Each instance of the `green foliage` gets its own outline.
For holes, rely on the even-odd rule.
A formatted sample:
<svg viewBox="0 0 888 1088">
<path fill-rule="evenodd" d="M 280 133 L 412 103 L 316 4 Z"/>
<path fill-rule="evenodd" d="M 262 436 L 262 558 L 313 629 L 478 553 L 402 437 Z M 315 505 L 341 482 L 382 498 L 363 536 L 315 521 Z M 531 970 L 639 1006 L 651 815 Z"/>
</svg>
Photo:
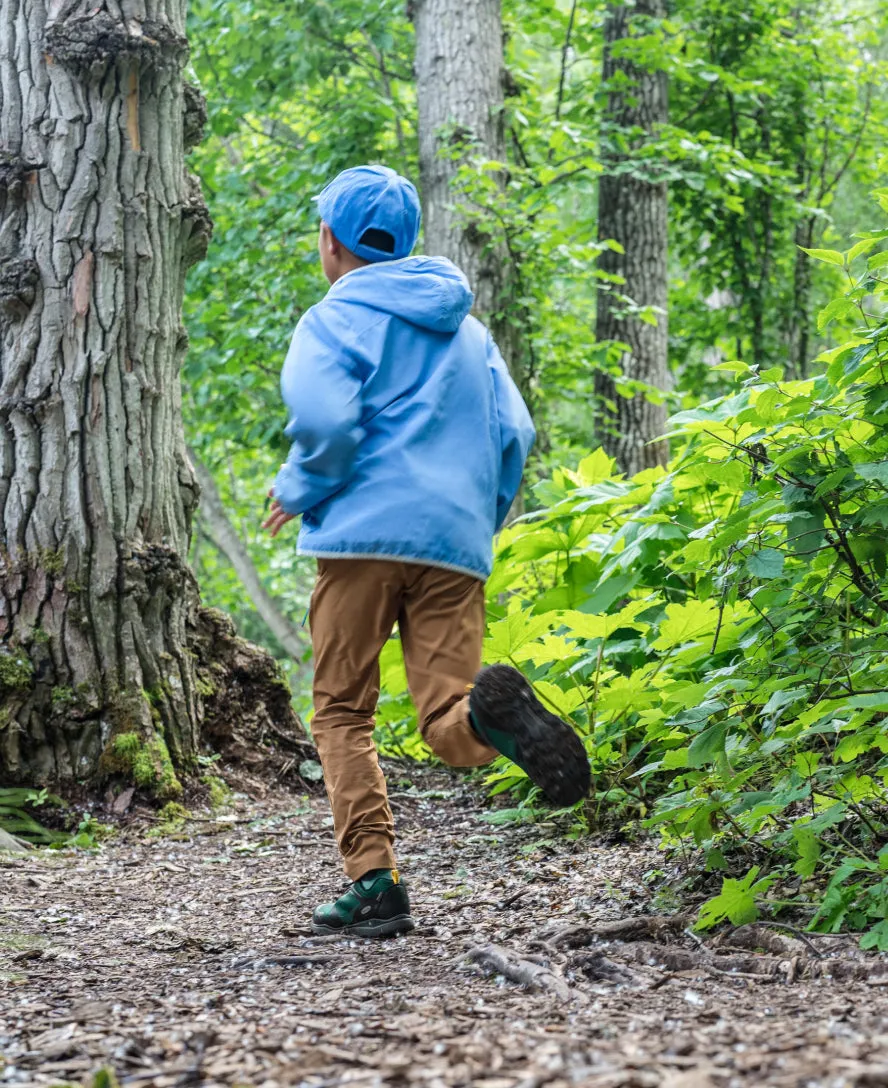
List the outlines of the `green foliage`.
<svg viewBox="0 0 888 1088">
<path fill-rule="evenodd" d="M 61 840 L 63 836 L 46 828 L 35 819 L 28 810 L 48 804 L 62 803 L 45 789 L 15 788 L 0 788 L 0 830 L 15 838 L 31 844 L 47 845 Z"/>
<path fill-rule="evenodd" d="M 86 814 L 81 819 L 74 833 L 54 844 L 57 848 L 74 847 L 94 851 L 98 850 L 103 843 L 114 837 L 117 833 L 117 828 L 112 825 L 102 823 L 90 814 Z"/>
</svg>

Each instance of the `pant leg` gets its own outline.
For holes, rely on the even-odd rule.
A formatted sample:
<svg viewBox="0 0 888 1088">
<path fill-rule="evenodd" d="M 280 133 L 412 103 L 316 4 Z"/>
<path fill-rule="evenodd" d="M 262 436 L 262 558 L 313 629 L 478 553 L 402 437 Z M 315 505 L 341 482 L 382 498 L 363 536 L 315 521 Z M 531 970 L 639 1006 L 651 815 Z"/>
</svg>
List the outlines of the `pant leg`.
<svg viewBox="0 0 888 1088">
<path fill-rule="evenodd" d="M 496 751 L 479 741 L 469 723 L 467 692 L 481 665 L 485 612 L 484 584 L 468 575 L 433 567 L 416 566 L 409 573 L 398 619 L 410 691 L 417 708 L 422 736 L 438 757 L 453 766 L 477 766 L 486 764 L 496 757 Z"/>
<path fill-rule="evenodd" d="M 395 868 L 393 819 L 372 735 L 379 692 L 379 655 L 397 620 L 403 585 L 403 564 L 382 561 L 341 559 L 318 561 L 318 579 L 311 599 L 310 616 L 314 669 L 312 731 L 324 770 L 325 783 L 332 810 L 336 836 L 347 875 L 353 880 L 376 868 Z"/>
</svg>

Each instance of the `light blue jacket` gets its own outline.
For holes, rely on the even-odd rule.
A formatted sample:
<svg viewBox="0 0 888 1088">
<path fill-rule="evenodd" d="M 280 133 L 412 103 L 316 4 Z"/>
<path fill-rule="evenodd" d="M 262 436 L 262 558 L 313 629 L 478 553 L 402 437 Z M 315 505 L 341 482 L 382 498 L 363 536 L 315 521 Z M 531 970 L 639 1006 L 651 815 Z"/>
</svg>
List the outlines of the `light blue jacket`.
<svg viewBox="0 0 888 1088">
<path fill-rule="evenodd" d="M 413 257 L 361 267 L 345 275 L 298 322 L 283 369 L 280 386 L 290 419 L 285 432 L 293 447 L 274 484 L 275 495 L 287 513 L 303 515 L 298 554 L 329 558 L 359 557 L 413 561 L 462 571 L 483 579 L 491 572 L 493 534 L 501 526 L 520 485 L 525 460 L 535 436 L 529 413 L 487 329 L 468 313 L 474 299 L 463 274 L 444 258 Z"/>
</svg>

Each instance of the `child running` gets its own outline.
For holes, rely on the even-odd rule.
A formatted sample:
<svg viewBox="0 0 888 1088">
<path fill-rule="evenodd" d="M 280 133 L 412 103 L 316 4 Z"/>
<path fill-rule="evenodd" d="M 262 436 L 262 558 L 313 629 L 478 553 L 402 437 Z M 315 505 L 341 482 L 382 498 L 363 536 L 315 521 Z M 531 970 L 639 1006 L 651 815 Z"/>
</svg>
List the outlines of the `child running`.
<svg viewBox="0 0 888 1088">
<path fill-rule="evenodd" d="M 393 819 L 372 735 L 379 690 L 379 656 L 397 624 L 421 735 L 437 757 L 456 767 L 480 767 L 502 753 L 522 768 L 553 804 L 572 805 L 589 791 L 590 769 L 582 743 L 572 728 L 543 707 L 520 672 L 504 664 L 480 668 L 485 617 L 484 584 L 492 568 L 492 542 L 519 491 L 525 460 L 536 435 L 527 409 L 486 326 L 469 314 L 474 298 L 463 273 L 444 257 L 411 256 L 422 219 L 416 188 L 406 179 L 383 166 L 361 166 L 341 173 L 316 197 L 320 216 L 319 255 L 330 290 L 298 323 L 283 367 L 281 385 L 292 448 L 271 489 L 272 506 L 264 526 L 274 537 L 289 520 L 302 514 L 298 553 L 317 558 L 318 574 L 309 612 L 314 664 L 312 732 L 320 755 L 339 848 L 352 886 L 337 901 L 317 907 L 312 918 L 314 932 L 383 937 L 412 930 L 408 896 L 397 870 Z"/>
</svg>

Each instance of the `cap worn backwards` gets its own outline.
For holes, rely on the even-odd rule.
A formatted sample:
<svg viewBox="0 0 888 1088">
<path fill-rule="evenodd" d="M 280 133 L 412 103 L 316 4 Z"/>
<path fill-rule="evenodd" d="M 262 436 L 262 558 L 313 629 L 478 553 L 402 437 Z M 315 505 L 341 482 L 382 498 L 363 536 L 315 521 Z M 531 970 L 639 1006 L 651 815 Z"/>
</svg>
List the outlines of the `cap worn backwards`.
<svg viewBox="0 0 888 1088">
<path fill-rule="evenodd" d="M 413 184 L 393 170 L 382 166 L 361 166 L 345 170 L 329 183 L 316 198 L 320 215 L 340 243 L 360 258 L 372 262 L 400 259 L 409 256 L 417 240 L 421 218 L 419 196 Z"/>
</svg>

